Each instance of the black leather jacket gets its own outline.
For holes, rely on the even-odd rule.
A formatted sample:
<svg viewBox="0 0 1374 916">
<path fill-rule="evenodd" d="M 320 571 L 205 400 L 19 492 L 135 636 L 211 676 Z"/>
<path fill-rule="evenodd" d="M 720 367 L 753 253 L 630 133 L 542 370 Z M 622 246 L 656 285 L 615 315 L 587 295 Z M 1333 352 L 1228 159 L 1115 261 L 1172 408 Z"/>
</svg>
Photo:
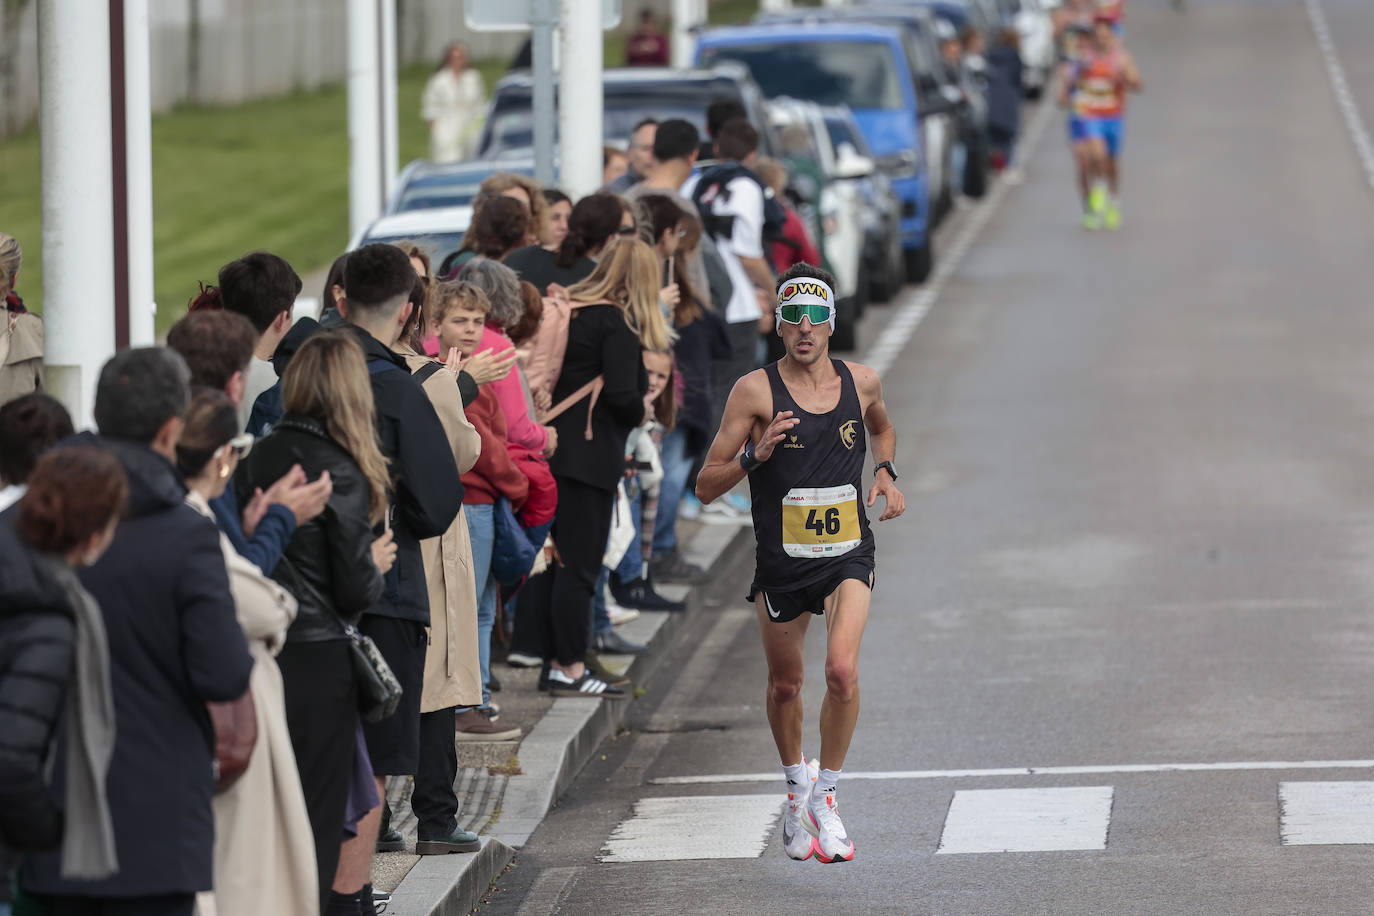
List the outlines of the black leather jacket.
<svg viewBox="0 0 1374 916">
<path fill-rule="evenodd" d="M 317 642 L 344 638 L 340 621 L 355 625 L 363 614 L 382 594 L 383 580 L 371 557 L 372 529 L 368 519 L 369 495 L 367 483 L 354 459 L 328 435 L 321 423 L 311 418 L 287 413 L 266 438 L 257 443 L 241 467 L 235 481 L 241 506 L 245 505 L 256 487 L 265 489 L 299 463 L 309 479 L 314 481 L 327 469 L 333 481 L 333 493 L 323 514 L 297 528 L 272 576 L 298 599 L 299 611 L 287 634 L 287 642 Z"/>
</svg>

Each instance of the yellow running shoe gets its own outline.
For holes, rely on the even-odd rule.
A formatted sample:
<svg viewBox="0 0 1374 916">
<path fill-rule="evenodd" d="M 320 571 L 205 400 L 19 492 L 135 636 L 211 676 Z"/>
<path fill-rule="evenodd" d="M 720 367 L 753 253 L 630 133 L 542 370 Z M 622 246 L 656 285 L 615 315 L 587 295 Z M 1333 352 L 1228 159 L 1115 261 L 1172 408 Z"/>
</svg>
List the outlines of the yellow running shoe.
<svg viewBox="0 0 1374 916">
<path fill-rule="evenodd" d="M 1091 212 L 1095 214 L 1102 214 L 1107 204 L 1107 197 L 1106 190 L 1100 185 L 1095 185 L 1090 192 L 1088 200 Z"/>
<path fill-rule="evenodd" d="M 1083 213 L 1083 226 L 1086 230 L 1095 231 L 1102 228 L 1102 218 L 1096 213 L 1092 211 Z"/>
<path fill-rule="evenodd" d="M 1103 219 L 1105 227 L 1109 230 L 1116 230 L 1120 228 L 1121 222 L 1120 208 L 1115 202 L 1111 202 L 1106 208 Z"/>
</svg>

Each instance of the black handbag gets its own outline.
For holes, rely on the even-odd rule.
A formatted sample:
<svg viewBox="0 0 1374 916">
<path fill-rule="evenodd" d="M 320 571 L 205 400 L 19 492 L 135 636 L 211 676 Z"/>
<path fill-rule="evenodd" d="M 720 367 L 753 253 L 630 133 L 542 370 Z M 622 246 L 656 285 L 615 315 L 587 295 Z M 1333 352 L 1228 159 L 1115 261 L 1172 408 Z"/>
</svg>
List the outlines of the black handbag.
<svg viewBox="0 0 1374 916">
<path fill-rule="evenodd" d="M 329 617 L 337 624 L 349 647 L 350 658 L 358 688 L 359 713 L 365 722 L 374 723 L 384 720 L 395 713 L 403 694 L 403 688 L 390 666 L 372 639 L 359 631 L 355 626 L 346 623 L 330 612 Z M 308 594 L 315 604 L 324 609 L 332 608 L 331 603 L 324 600 L 312 583 L 298 572 L 289 559 L 283 556 L 278 569 L 286 569 L 295 588 L 287 587 L 300 599 L 303 592 Z"/>
</svg>

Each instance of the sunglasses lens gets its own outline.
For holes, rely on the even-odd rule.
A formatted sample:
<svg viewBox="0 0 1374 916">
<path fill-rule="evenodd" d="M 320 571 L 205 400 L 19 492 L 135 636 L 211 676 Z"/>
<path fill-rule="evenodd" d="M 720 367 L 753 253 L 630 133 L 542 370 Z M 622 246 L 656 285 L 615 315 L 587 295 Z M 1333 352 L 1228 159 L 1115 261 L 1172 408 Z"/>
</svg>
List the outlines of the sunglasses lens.
<svg viewBox="0 0 1374 916">
<path fill-rule="evenodd" d="M 813 326 L 830 322 L 831 311 L 828 306 L 813 304 L 789 304 L 780 306 L 780 316 L 782 321 L 791 324 L 800 324 L 803 317 L 808 318 Z"/>
</svg>

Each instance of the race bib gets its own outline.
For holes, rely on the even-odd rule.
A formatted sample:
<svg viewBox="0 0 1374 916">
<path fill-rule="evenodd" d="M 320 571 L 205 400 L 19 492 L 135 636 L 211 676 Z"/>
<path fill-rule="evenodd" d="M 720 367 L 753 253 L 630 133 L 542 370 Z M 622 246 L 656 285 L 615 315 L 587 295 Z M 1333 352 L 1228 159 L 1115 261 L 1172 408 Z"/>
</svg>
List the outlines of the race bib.
<svg viewBox="0 0 1374 916">
<path fill-rule="evenodd" d="M 794 488 L 782 499 L 782 536 L 784 552 L 791 557 L 804 559 L 836 557 L 845 554 L 861 543 L 857 490 L 851 485 L 825 488 Z"/>
</svg>

